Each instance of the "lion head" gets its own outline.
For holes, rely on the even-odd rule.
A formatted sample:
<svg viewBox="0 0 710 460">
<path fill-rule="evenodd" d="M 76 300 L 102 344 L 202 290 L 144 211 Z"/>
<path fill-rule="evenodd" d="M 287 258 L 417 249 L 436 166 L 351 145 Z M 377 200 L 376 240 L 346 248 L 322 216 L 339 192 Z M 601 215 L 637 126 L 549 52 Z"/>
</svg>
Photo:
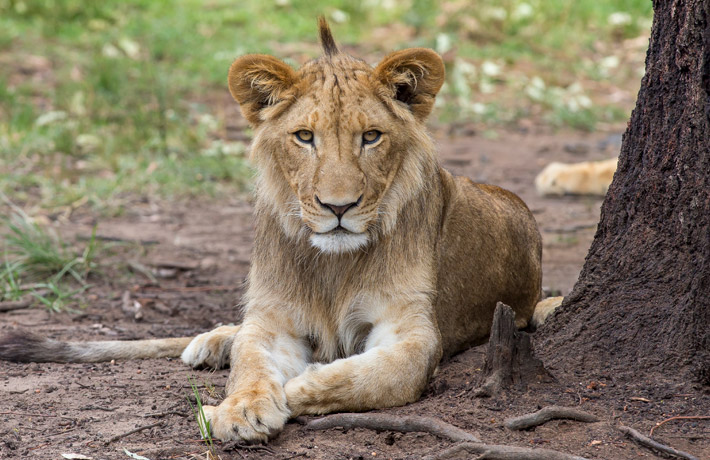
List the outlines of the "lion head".
<svg viewBox="0 0 710 460">
<path fill-rule="evenodd" d="M 423 126 L 445 77 L 442 59 L 432 50 L 418 48 L 399 51 L 388 55 L 375 68 L 338 50 L 325 20 L 321 18 L 319 22 L 323 55 L 295 70 L 280 60 L 267 55 L 248 55 L 238 58 L 231 66 L 228 79 L 230 91 L 255 132 L 250 156 L 258 171 L 257 209 L 261 208 L 277 216 L 286 235 L 292 238 L 308 238 L 311 244 L 325 253 L 343 253 L 363 248 L 396 228 L 398 215 L 407 201 L 426 187 L 424 166 L 435 163 L 433 146 Z"/>
</svg>

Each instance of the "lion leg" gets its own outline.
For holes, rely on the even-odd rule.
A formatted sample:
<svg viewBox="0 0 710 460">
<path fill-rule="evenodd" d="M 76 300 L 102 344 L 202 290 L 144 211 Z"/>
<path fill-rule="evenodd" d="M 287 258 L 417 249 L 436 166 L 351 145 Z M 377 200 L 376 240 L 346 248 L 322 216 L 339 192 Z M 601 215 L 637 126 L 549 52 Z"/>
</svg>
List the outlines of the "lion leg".
<svg viewBox="0 0 710 460">
<path fill-rule="evenodd" d="M 312 364 L 301 374 L 287 382 L 285 386 L 286 397 L 293 416 L 304 414 L 322 414 L 335 411 L 359 411 L 403 405 L 418 400 L 442 355 L 440 336 L 434 324 L 421 310 L 406 314 L 400 310 L 398 315 L 394 314 L 375 323 L 368 337 L 363 353 L 326 364 Z"/>
<path fill-rule="evenodd" d="M 291 415 L 284 390 L 283 384 L 304 370 L 311 356 L 311 351 L 308 342 L 286 326 L 286 322 L 278 320 L 283 317 L 283 312 L 276 312 L 270 315 L 261 310 L 258 318 L 246 319 L 235 338 L 231 348 L 231 371 L 226 389 L 227 397 L 219 406 L 205 406 L 205 414 L 210 423 L 213 435 L 219 439 L 252 442 L 265 442 L 281 430 Z"/>
<path fill-rule="evenodd" d="M 202 368 L 221 369 L 226 367 L 229 363 L 230 351 L 235 337 L 241 326 L 236 326 L 221 326 L 211 331 L 200 334 L 193 339 L 182 353 L 181 358 L 184 362 L 194 368 Z"/>
</svg>

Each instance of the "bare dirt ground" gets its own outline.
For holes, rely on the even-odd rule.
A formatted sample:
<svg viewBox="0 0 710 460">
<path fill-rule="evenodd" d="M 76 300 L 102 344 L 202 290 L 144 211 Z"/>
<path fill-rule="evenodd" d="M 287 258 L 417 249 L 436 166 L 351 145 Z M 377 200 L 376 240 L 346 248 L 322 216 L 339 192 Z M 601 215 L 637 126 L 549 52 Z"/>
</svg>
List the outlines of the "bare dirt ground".
<svg viewBox="0 0 710 460">
<path fill-rule="evenodd" d="M 87 238 L 96 222 L 101 238 L 121 241 L 109 259 L 101 261 L 103 276 L 96 276 L 88 293 L 89 305 L 77 313 L 51 314 L 40 308 L 0 313 L 0 333 L 20 328 L 64 340 L 103 340 L 195 335 L 215 326 L 240 321 L 239 302 L 248 265 L 252 238 L 251 206 L 245 199 L 235 198 L 227 201 L 167 203 L 139 202 L 120 218 L 102 219 L 87 213 L 77 212 L 58 229 L 66 238 Z M 207 404 L 219 401 L 229 370 L 212 372 L 191 370 L 175 358 L 96 364 L 20 364 L 0 362 L 0 459 L 60 459 L 62 454 L 81 454 L 94 459 L 128 459 L 124 449 L 151 459 L 205 458 L 206 449 L 188 403 L 190 377 L 194 377 Z M 536 385 L 495 398 L 481 399 L 473 396 L 485 355 L 485 345 L 467 351 L 442 364 L 425 395 L 417 403 L 384 411 L 392 414 L 433 416 L 477 435 L 486 443 L 555 449 L 593 459 L 657 458 L 651 451 L 632 442 L 614 427 L 627 424 L 645 434 L 657 423 L 676 415 L 710 415 L 709 390 L 662 375 L 639 376 L 638 381 L 618 381 L 613 374 L 579 377 L 581 370 L 559 367 L 551 370 L 559 382 Z M 491 141 L 464 128 L 436 132 L 444 166 L 477 181 L 501 185 L 520 195 L 534 212 L 544 239 L 544 285 L 547 292 L 567 294 L 574 284 L 595 231 L 601 199 L 578 197 L 544 198 L 536 196 L 532 183 L 536 173 L 548 162 L 610 158 L 618 152 L 620 134 L 505 134 Z M 426 433 L 373 432 L 365 429 L 312 431 L 293 421 L 269 445 L 242 447 L 217 443 L 217 452 L 222 459 L 263 458 L 363 459 L 372 458 L 415 459 L 441 451 L 454 443 Z M 661 442 L 703 458 L 710 458 L 710 421 L 702 419 L 676 419 L 657 428 L 653 436 Z M 597 415 L 602 421 L 590 424 L 556 420 L 527 431 L 513 432 L 504 427 L 503 420 L 553 404 L 577 407 Z M 142 272 L 150 270 L 159 276 L 155 282 Z M 135 301 L 142 307 L 136 319 Z M 121 437 L 139 427 L 144 429 Z"/>
</svg>

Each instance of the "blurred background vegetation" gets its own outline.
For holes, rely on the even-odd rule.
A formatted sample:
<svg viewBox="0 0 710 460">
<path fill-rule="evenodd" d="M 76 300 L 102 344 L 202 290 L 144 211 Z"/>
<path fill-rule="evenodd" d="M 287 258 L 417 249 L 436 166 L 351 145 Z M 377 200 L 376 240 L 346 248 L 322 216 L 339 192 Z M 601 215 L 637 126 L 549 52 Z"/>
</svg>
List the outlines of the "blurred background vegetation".
<svg viewBox="0 0 710 460">
<path fill-rule="evenodd" d="M 248 189 L 251 175 L 244 156 L 251 135 L 226 87 L 226 72 L 232 60 L 243 53 L 268 52 L 296 66 L 321 54 L 316 39 L 316 16 L 326 15 L 342 48 L 374 64 L 390 51 L 413 46 L 433 47 L 444 57 L 448 75 L 430 123 L 437 135 L 473 132 L 502 137 L 507 131 L 548 132 L 560 129 L 620 131 L 633 106 L 643 69 L 652 16 L 651 0 L 194 0 L 0 0 L 0 265 L 0 301 L 34 297 L 52 311 L 62 310 L 87 288 L 88 274 L 96 271 L 97 250 L 106 255 L 94 238 L 77 246 L 66 245 L 46 223 L 67 220 L 77 208 L 95 215 L 118 215 L 139 201 L 239 195 Z"/>
<path fill-rule="evenodd" d="M 154 1 L 150 0 L 0 0 L 0 191 L 15 202 L 36 204 L 44 208 L 89 206 L 120 212 L 123 197 L 133 193 L 173 197 L 241 189 L 249 182 L 249 171 L 243 160 L 249 132 L 235 120 L 236 106 L 229 100 L 225 74 L 234 57 L 251 52 L 271 53 L 296 66 L 320 53 L 316 40 L 316 17 L 323 13 L 330 21 L 337 39 L 345 49 L 374 63 L 391 50 L 413 46 L 433 47 L 445 57 L 448 74 L 432 124 L 473 123 L 494 134 L 496 130 L 559 127 L 588 130 L 601 129 L 626 120 L 636 98 L 653 13 L 650 0 L 361 0 L 207 0 Z"/>
</svg>

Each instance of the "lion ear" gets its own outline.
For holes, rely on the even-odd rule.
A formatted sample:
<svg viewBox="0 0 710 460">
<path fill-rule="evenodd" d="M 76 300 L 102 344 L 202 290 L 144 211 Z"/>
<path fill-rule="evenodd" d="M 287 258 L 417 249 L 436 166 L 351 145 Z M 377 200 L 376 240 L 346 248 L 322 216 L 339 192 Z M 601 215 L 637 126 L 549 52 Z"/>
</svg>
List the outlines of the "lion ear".
<svg viewBox="0 0 710 460">
<path fill-rule="evenodd" d="M 283 108 L 284 102 L 293 100 L 294 94 L 294 86 L 297 80 L 296 72 L 284 62 L 271 56 L 265 55 L 254 54 L 243 56 L 234 61 L 229 70 L 228 79 L 229 90 L 234 99 L 240 104 L 241 110 L 246 119 L 254 126 L 258 125 L 270 116 L 274 116 L 279 106 Z"/>
<path fill-rule="evenodd" d="M 397 101 L 406 104 L 413 115 L 422 122 L 430 114 L 436 95 L 444 82 L 445 74 L 444 64 L 440 56 L 432 50 L 421 48 L 413 48 L 399 51 L 390 54 L 374 69 L 374 77 L 384 85 L 384 98 Z"/>
</svg>

